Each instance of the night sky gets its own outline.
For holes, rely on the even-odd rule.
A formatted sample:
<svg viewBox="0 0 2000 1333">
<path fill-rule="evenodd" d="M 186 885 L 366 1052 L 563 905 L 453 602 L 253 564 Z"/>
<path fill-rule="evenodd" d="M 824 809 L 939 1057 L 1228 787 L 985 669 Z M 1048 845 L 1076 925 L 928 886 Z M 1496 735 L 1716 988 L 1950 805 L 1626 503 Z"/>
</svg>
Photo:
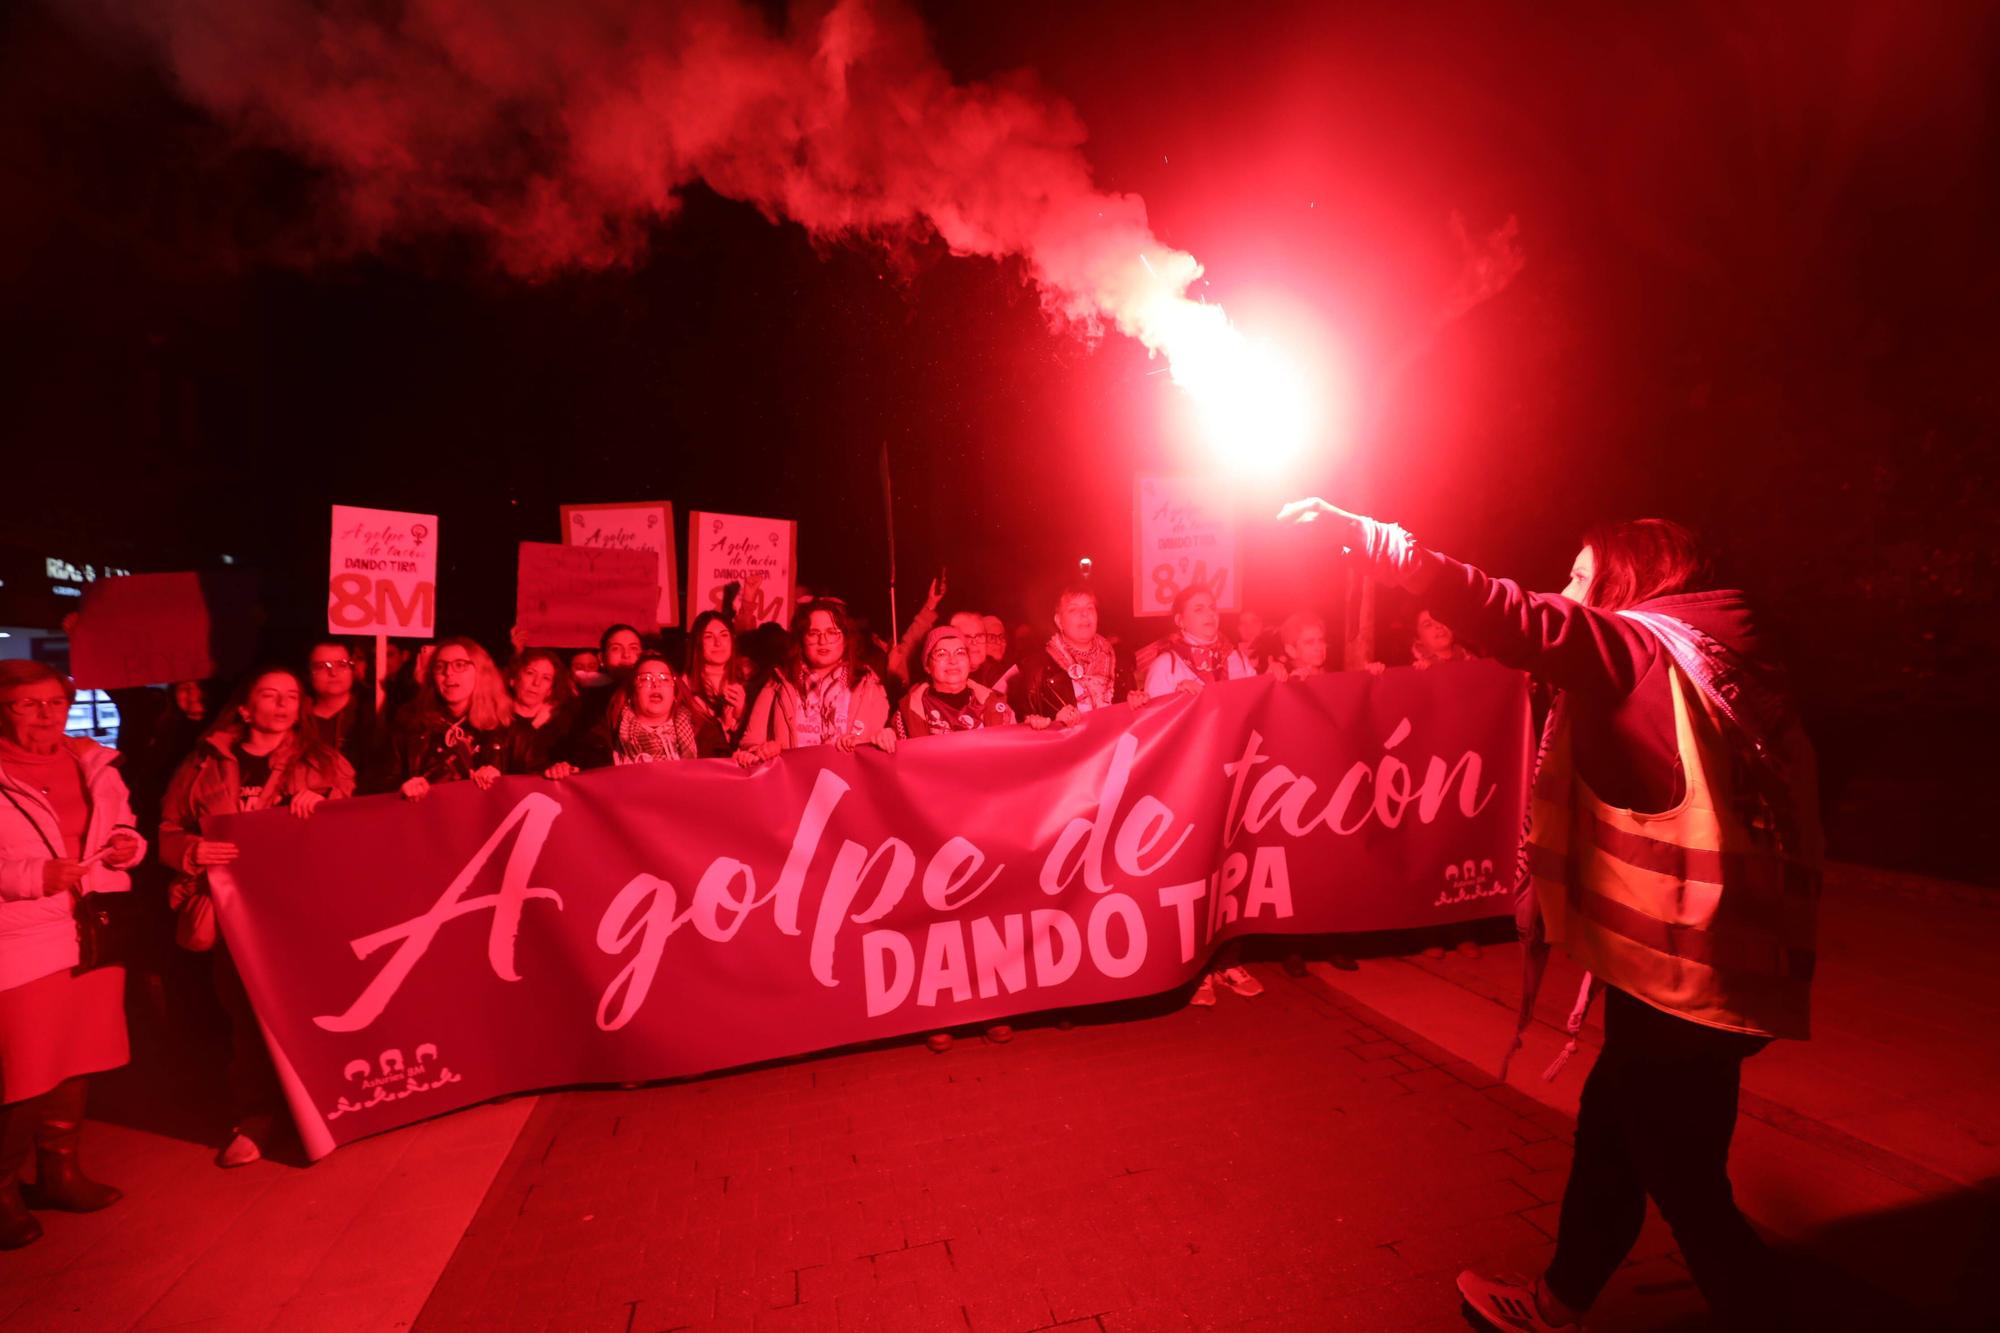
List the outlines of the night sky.
<svg viewBox="0 0 2000 1333">
<path fill-rule="evenodd" d="M 938 57 L 956 80 L 1020 79 L 1077 109 L 1098 186 L 1143 195 L 1154 232 L 1207 266 L 1205 294 L 1245 324 L 1285 329 L 1325 367 L 1341 409 L 1296 489 L 1406 522 L 1435 546 L 1553 588 L 1590 520 L 1657 512 L 1696 525 L 1775 615 L 1819 733 L 1836 810 L 1881 826 L 1849 848 L 1991 880 L 2000 850 L 1979 828 L 1995 794 L 1980 753 L 1994 734 L 1996 393 L 2000 141 L 1992 6 L 1845 4 L 1060 4 L 922 5 Z M 1077 556 L 1093 556 L 1115 604 L 1128 599 L 1132 472 L 1184 467 L 1176 393 L 1136 343 L 1052 331 L 1017 265 L 951 257 L 934 238 L 827 242 L 693 185 L 674 219 L 646 227 L 626 262 L 519 280 L 464 230 L 399 236 L 326 258 L 327 195 L 316 167 L 179 97 L 154 50 L 104 26 L 92 5 L 26 3 L 0 18 L 0 270 L 7 310 L 0 419 L 10 477 L 6 544 L 168 570 L 231 554 L 297 597 L 273 600 L 273 642 L 314 630 L 329 502 L 439 512 L 442 623 L 499 641 L 511 610 L 514 542 L 554 539 L 560 502 L 641 499 L 799 519 L 804 578 L 883 618 L 886 567 L 877 452 L 891 452 L 905 616 L 940 563 L 966 595 L 1024 619 Z M 1516 217 L 1526 266 L 1505 290 L 1454 319 L 1440 318 L 1465 267 L 1452 216 L 1475 238 Z M 1250 602 L 1279 615 L 1331 586 L 1306 545 L 1260 542 L 1243 572 Z"/>
</svg>

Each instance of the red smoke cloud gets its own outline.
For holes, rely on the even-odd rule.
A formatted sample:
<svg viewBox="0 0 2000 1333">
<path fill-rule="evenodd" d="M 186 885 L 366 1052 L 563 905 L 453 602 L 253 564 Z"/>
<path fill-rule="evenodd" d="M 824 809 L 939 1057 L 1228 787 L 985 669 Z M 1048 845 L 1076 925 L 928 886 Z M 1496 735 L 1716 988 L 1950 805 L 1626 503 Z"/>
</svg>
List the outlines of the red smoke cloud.
<svg viewBox="0 0 2000 1333">
<path fill-rule="evenodd" d="M 1217 307 L 1186 297 L 1201 266 L 1153 237 L 1141 198 L 1097 189 L 1082 150 L 1084 129 L 1071 107 L 1023 79 L 957 85 L 938 62 L 917 19 L 884 0 L 839 0 L 830 7 L 800 6 L 782 32 L 733 0 L 325 0 L 164 0 L 117 11 L 157 44 L 183 93 L 258 144 L 282 148 L 314 164 L 337 189 L 339 244 L 349 251 L 424 232 L 469 231 L 485 238 L 500 266 L 525 278 L 627 262 L 642 248 L 647 223 L 673 214 L 680 190 L 694 181 L 824 237 L 894 238 L 935 234 L 954 254 L 1020 261 L 1053 320 L 1094 335 L 1109 325 L 1167 356 L 1175 377 L 1227 433 L 1296 442 L 1310 426 L 1296 375 L 1273 354 L 1248 344 Z"/>
<path fill-rule="evenodd" d="M 910 14 L 867 0 L 797 11 L 785 32 L 729 0 L 668 4 L 631 0 L 413 0 L 390 4 L 288 0 L 169 0 L 120 10 L 157 43 L 182 93 L 259 144 L 289 150 L 321 169 L 338 192 L 341 247 L 361 251 L 395 238 L 460 229 L 482 235 L 505 270 L 529 278 L 629 261 L 643 245 L 645 224 L 675 212 L 678 190 L 695 181 L 825 237 L 882 237 L 932 231 L 958 254 L 1022 259 L 1053 313 L 1088 323 L 1130 301 L 1134 290 L 1194 277 L 1194 261 L 1158 245 L 1139 197 L 1097 190 L 1081 148 L 1085 130 L 1069 106 L 1027 82 L 955 85 Z M 1143 252 L 1160 275 L 1144 282 Z"/>
</svg>

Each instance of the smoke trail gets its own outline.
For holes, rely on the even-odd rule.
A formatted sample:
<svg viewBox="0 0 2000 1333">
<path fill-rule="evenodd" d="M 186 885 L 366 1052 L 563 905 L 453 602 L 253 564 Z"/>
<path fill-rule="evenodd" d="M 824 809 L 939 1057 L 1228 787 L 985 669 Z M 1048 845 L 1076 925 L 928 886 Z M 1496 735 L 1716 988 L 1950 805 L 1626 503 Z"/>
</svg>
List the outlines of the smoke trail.
<svg viewBox="0 0 2000 1333">
<path fill-rule="evenodd" d="M 1141 198 L 1097 189 L 1082 150 L 1085 130 L 1071 108 L 1026 80 L 956 85 L 935 57 L 916 18 L 879 0 L 839 0 L 829 9 L 799 8 L 782 31 L 732 0 L 663 4 L 632 0 L 251 0 L 167 0 L 117 11 L 157 45 L 181 92 L 257 145 L 285 149 L 317 167 L 336 193 L 336 249 L 353 252 L 421 234 L 468 231 L 484 238 L 499 265 L 526 279 L 629 262 L 642 250 L 647 224 L 674 214 L 680 190 L 694 181 L 822 237 L 893 239 L 934 234 L 955 254 L 1020 260 L 1051 318 L 1094 334 L 1108 324 L 1161 351 L 1234 337 L 1219 309 L 1185 299 L 1200 265 L 1153 237 Z"/>
</svg>

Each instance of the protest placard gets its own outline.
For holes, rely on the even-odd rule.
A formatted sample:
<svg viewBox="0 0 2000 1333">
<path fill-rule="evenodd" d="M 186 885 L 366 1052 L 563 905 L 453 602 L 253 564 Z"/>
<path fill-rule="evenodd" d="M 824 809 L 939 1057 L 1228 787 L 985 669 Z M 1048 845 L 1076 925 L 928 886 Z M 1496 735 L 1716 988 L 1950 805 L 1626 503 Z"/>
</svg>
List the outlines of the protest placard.
<svg viewBox="0 0 2000 1333">
<path fill-rule="evenodd" d="M 658 584 L 657 620 L 660 625 L 678 624 L 678 572 L 676 566 L 672 502 L 666 501 L 599 504 L 570 504 L 561 506 L 562 544 L 596 549 L 639 550 L 655 553 Z"/>
<path fill-rule="evenodd" d="M 435 515 L 336 505 L 332 507 L 328 625 L 330 634 L 431 638 L 435 636 L 438 521 Z"/>
<path fill-rule="evenodd" d="M 1219 611 L 1240 610 L 1236 526 L 1226 507 L 1216 497 L 1214 484 L 1200 479 L 1139 476 L 1136 480 L 1134 522 L 1134 611 L 1139 616 L 1166 616 L 1179 592 L 1193 584 L 1206 585 L 1215 596 Z"/>
<path fill-rule="evenodd" d="M 528 542 L 519 545 L 516 624 L 526 642 L 535 646 L 569 648 L 596 645 L 605 627 L 620 623 L 629 624 L 643 633 L 658 632 L 658 562 L 652 552 Z"/>
<path fill-rule="evenodd" d="M 205 679 L 233 672 L 248 664 L 254 633 L 254 581 L 242 572 L 139 574 L 100 580 L 86 585 L 81 606 L 69 626 L 72 675 L 80 689 L 111 689 Z"/>
<path fill-rule="evenodd" d="M 720 610 L 728 583 L 739 584 L 737 624 L 789 623 L 796 585 L 796 525 L 795 521 L 697 511 L 690 514 L 688 620 L 705 610 Z"/>
</svg>

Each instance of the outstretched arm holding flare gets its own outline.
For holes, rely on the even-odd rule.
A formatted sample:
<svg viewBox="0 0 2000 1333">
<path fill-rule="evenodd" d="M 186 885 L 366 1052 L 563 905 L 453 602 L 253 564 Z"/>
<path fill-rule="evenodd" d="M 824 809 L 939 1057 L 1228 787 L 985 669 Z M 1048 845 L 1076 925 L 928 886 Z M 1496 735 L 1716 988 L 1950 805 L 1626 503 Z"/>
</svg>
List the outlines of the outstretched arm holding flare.
<svg viewBox="0 0 2000 1333">
<path fill-rule="evenodd" d="M 1658 663 L 1662 652 L 1659 640 L 1630 619 L 1585 602 L 1592 578 L 1589 548 L 1580 553 L 1563 594 L 1533 593 L 1511 580 L 1494 578 L 1471 566 L 1423 547 L 1402 527 L 1340 509 L 1315 496 L 1286 504 L 1277 516 L 1280 523 L 1330 525 L 1346 550 L 1366 563 L 1368 573 L 1380 582 L 1417 594 L 1437 613 L 1506 664 L 1531 670 L 1559 688 L 1587 693 L 1609 701 L 1626 698 Z"/>
</svg>

